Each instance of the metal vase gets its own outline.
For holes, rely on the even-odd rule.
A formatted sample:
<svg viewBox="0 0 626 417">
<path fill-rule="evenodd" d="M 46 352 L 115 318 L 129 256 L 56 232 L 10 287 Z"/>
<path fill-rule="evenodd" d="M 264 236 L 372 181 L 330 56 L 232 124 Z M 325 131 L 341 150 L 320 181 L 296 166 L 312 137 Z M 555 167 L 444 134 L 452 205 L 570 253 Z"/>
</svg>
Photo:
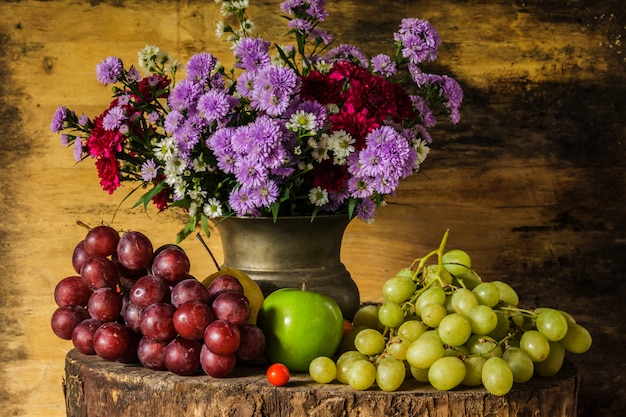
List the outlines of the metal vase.
<svg viewBox="0 0 626 417">
<path fill-rule="evenodd" d="M 342 238 L 350 219 L 345 215 L 318 215 L 312 222 L 309 216 L 295 217 L 280 217 L 275 222 L 272 218 L 262 217 L 231 217 L 217 223 L 216 227 L 220 233 L 224 255 L 223 267 L 233 267 L 241 270 L 257 282 L 265 296 L 280 288 L 301 288 L 304 282 L 306 289 L 325 294 L 335 299 L 342 311 L 345 318 L 351 320 L 360 306 L 360 296 L 358 288 L 340 259 Z"/>
</svg>

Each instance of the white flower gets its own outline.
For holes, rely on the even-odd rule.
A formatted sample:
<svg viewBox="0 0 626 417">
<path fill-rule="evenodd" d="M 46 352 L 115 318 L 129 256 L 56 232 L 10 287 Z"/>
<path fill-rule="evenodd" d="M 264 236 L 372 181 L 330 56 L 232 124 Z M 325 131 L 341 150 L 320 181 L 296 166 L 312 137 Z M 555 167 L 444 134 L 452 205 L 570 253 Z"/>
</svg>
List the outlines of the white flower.
<svg viewBox="0 0 626 417">
<path fill-rule="evenodd" d="M 147 45 L 138 52 L 138 61 L 140 69 L 145 73 L 150 72 L 150 68 L 154 68 L 157 59 L 163 55 L 160 49 L 156 46 L 151 45 Z"/>
<path fill-rule="evenodd" d="M 204 161 L 199 158 L 195 158 L 191 163 L 191 164 L 193 171 L 197 173 L 204 172 L 208 170 L 208 166 L 207 165 Z"/>
<path fill-rule="evenodd" d="M 289 129 L 294 132 L 299 132 L 300 130 L 313 131 L 315 127 L 316 123 L 316 116 L 312 113 L 308 113 L 302 110 L 300 110 L 293 114 L 292 114 L 289 121 L 285 126 Z"/>
<path fill-rule="evenodd" d="M 344 165 L 346 162 L 348 156 L 355 151 L 355 147 L 353 145 L 356 141 L 350 134 L 343 130 L 338 130 L 331 135 L 328 140 L 329 148 L 332 150 L 334 158 L 334 163 L 337 165 Z"/>
<path fill-rule="evenodd" d="M 427 145 L 427 141 L 419 139 L 415 139 L 413 142 L 413 146 L 417 153 L 417 156 L 414 167 L 417 170 L 427 157 L 431 149 Z"/>
<path fill-rule="evenodd" d="M 324 160 L 329 159 L 328 150 L 328 143 L 329 135 L 324 133 L 320 137 L 317 141 L 313 138 L 309 138 L 308 143 L 309 147 L 312 149 L 311 154 L 314 159 L 318 162 L 320 162 Z"/>
<path fill-rule="evenodd" d="M 222 205 L 220 201 L 215 198 L 209 198 L 203 207 L 203 211 L 204 215 L 211 219 L 216 218 L 222 216 Z"/>
<path fill-rule="evenodd" d="M 154 156 L 158 159 L 162 161 L 168 161 L 175 158 L 178 153 L 178 149 L 174 140 L 172 137 L 165 137 L 160 141 L 155 144 L 155 148 L 153 148 Z"/>
<path fill-rule="evenodd" d="M 196 215 L 197 209 L 197 205 L 195 202 L 191 202 L 189 205 L 188 213 L 190 217 L 194 218 Z"/>
<path fill-rule="evenodd" d="M 327 191 L 318 186 L 313 188 L 309 192 L 309 198 L 310 202 L 316 206 L 323 206 L 329 202 L 328 193 Z"/>
</svg>

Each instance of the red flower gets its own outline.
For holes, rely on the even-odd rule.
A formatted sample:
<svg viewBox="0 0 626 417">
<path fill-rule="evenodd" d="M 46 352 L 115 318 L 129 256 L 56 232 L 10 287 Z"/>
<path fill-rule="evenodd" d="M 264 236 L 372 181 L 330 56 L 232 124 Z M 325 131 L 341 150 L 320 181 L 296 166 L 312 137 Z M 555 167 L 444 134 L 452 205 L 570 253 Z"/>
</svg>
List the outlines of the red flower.
<svg viewBox="0 0 626 417">
<path fill-rule="evenodd" d="M 139 99 L 146 102 L 150 102 L 158 98 L 163 98 L 167 96 L 167 92 L 164 90 L 171 84 L 169 79 L 159 75 L 153 75 L 144 78 L 137 84 L 139 91 Z"/>
<path fill-rule="evenodd" d="M 313 180 L 312 182 L 314 186 L 318 186 L 330 192 L 342 192 L 346 185 L 348 178 L 347 166 L 343 165 L 334 165 L 332 160 L 328 159 L 317 165 L 312 169 Z"/>
<path fill-rule="evenodd" d="M 159 212 L 163 211 L 169 207 L 168 201 L 169 195 L 168 188 L 164 188 L 152 198 L 152 201 L 156 206 Z M 162 181 L 165 177 L 161 175 L 154 183 L 156 187 L 159 183 L 159 181 Z"/>
<path fill-rule="evenodd" d="M 347 104 L 339 113 L 330 116 L 330 120 L 332 124 L 331 131 L 343 130 L 349 133 L 355 140 L 355 148 L 357 151 L 363 149 L 365 145 L 365 137 L 374 129 L 380 126 L 379 122 L 374 118 L 369 116 L 367 109 L 362 109 L 358 112 L 351 104 Z"/>
<path fill-rule="evenodd" d="M 342 84 L 341 80 L 334 79 L 329 76 L 318 71 L 311 71 L 308 76 L 302 78 L 302 83 L 300 91 L 300 95 L 303 100 L 315 100 L 324 105 L 332 103 L 338 103 L 341 99 L 340 93 Z"/>
<path fill-rule="evenodd" d="M 101 157 L 115 157 L 116 152 L 121 152 L 122 148 L 122 144 L 124 140 L 124 136 L 118 131 L 107 130 L 103 128 L 103 119 L 108 110 L 94 119 L 93 126 L 90 137 L 87 139 L 86 144 L 89 154 L 94 158 Z"/>
<path fill-rule="evenodd" d="M 384 120 L 387 116 L 396 117 L 397 113 L 394 90 L 391 83 L 387 81 L 381 76 L 372 76 L 368 73 L 367 75 L 350 81 L 350 87 L 344 94 L 346 103 L 352 104 L 357 111 L 364 109 L 368 109 L 368 115 L 380 121 Z"/>
<path fill-rule="evenodd" d="M 119 169 L 120 165 L 119 162 L 115 156 L 102 156 L 96 160 L 95 164 L 102 189 L 111 194 L 120 186 Z"/>
</svg>

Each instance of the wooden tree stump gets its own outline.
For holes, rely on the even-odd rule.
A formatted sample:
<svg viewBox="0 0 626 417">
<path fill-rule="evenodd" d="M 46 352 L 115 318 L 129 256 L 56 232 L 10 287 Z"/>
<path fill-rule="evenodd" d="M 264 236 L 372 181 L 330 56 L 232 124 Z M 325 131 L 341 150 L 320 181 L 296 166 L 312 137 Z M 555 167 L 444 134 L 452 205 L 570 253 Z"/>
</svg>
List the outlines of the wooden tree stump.
<svg viewBox="0 0 626 417">
<path fill-rule="evenodd" d="M 128 365 L 105 361 L 95 356 L 86 356 L 74 350 L 66 356 L 65 397 L 68 417 L 218 416 L 239 417 L 262 416 L 315 416 L 319 417 L 352 416 L 363 416 L 489 417 L 573 417 L 577 416 L 578 372 L 574 365 L 567 362 L 557 376 L 549 378 L 536 377 L 524 384 L 516 384 L 510 393 L 502 397 L 491 395 L 484 388 L 455 390 L 446 392 L 438 391 L 426 384 L 408 381 L 397 392 L 389 393 L 374 389 L 361 392 L 340 384 L 315 384 L 307 374 L 294 374 L 286 386 L 277 388 L 269 384 L 265 378 L 263 366 L 238 367 L 233 376 L 223 379 L 214 379 L 205 375 L 183 377 L 167 372 L 152 371 L 138 365 Z"/>
</svg>

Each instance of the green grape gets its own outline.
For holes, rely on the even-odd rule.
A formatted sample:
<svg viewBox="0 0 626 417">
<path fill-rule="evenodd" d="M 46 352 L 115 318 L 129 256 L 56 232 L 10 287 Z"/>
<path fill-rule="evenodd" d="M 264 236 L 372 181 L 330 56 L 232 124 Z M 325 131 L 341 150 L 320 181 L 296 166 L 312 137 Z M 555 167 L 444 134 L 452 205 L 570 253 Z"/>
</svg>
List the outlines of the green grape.
<svg viewBox="0 0 626 417">
<path fill-rule="evenodd" d="M 469 311 L 467 317 L 470 321 L 472 332 L 476 334 L 485 335 L 491 333 L 495 329 L 498 324 L 498 318 L 494 310 L 490 307 L 486 305 L 478 305 Z"/>
<path fill-rule="evenodd" d="M 464 379 L 466 375 L 466 367 L 462 360 L 457 357 L 452 356 L 448 356 L 439 359 L 434 362 L 429 369 L 428 374 L 428 380 L 432 386 L 439 390 L 446 391 L 454 388 L 460 384 Z"/>
<path fill-rule="evenodd" d="M 409 339 L 403 336 L 397 335 L 390 339 L 387 345 L 387 352 L 395 358 L 402 361 L 406 360 L 406 353 L 411 343 Z"/>
<path fill-rule="evenodd" d="M 421 311 L 421 318 L 424 324 L 432 328 L 438 327 L 441 321 L 447 314 L 445 307 L 443 305 L 434 303 L 430 303 L 423 307 Z"/>
<path fill-rule="evenodd" d="M 409 364 L 411 366 L 422 369 L 427 369 L 438 359 L 443 357 L 445 353 L 445 349 L 442 344 L 441 341 L 436 338 L 430 337 L 421 337 L 411 343 L 406 353 L 406 360 Z"/>
<path fill-rule="evenodd" d="M 592 338 L 588 330 L 579 324 L 575 323 L 568 323 L 568 331 L 565 336 L 560 342 L 568 352 L 579 354 L 585 352 L 592 346 Z"/>
<path fill-rule="evenodd" d="M 396 334 L 407 339 L 412 342 L 422 335 L 423 333 L 427 331 L 427 326 L 420 321 L 416 320 L 409 320 L 402 323 L 397 330 Z"/>
<path fill-rule="evenodd" d="M 463 385 L 470 387 L 478 386 L 482 384 L 482 372 L 483 366 L 487 359 L 486 357 L 482 356 L 470 356 L 465 359 L 464 364 L 466 369 L 466 373 L 465 377 L 461 383 Z"/>
<path fill-rule="evenodd" d="M 404 268 L 402 268 L 396 275 L 396 277 L 405 277 L 412 278 L 414 273 L 410 268 L 406 267 Z"/>
<path fill-rule="evenodd" d="M 548 357 L 550 350 L 549 342 L 543 334 L 535 330 L 531 330 L 524 332 L 520 339 L 520 348 L 524 350 L 529 356 L 533 362 L 538 362 L 542 361 Z"/>
<path fill-rule="evenodd" d="M 321 356 L 313 359 L 309 366 L 309 373 L 312 379 L 316 382 L 322 384 L 326 384 L 332 382 L 336 377 L 337 371 L 337 367 L 335 363 L 330 357 Z"/>
<path fill-rule="evenodd" d="M 411 366 L 409 366 L 409 370 L 412 376 L 416 381 L 421 382 L 429 382 L 428 377 L 429 368 L 424 369 L 418 368 Z"/>
<path fill-rule="evenodd" d="M 382 293 L 385 300 L 400 304 L 410 298 L 416 289 L 416 283 L 409 277 L 401 276 L 397 276 L 387 280 L 382 286 Z"/>
<path fill-rule="evenodd" d="M 569 325 L 571 323 L 576 323 L 576 321 L 573 316 L 569 313 L 562 310 L 559 310 L 561 314 L 565 317 Z"/>
<path fill-rule="evenodd" d="M 510 323 L 508 317 L 503 311 L 495 310 L 497 321 L 496 327 L 487 335 L 498 341 L 506 337 L 510 329 Z"/>
<path fill-rule="evenodd" d="M 434 264 L 432 265 L 428 265 L 424 270 L 423 278 L 424 280 L 424 286 L 432 285 L 440 287 L 450 285 L 452 282 L 452 277 L 446 268 L 442 268 L 439 270 L 439 274 L 437 274 L 438 265 Z"/>
<path fill-rule="evenodd" d="M 429 330 L 428 330 L 421 335 L 420 338 L 434 338 L 443 344 L 443 342 L 441 342 L 441 338 L 439 334 L 438 329 L 431 329 Z"/>
<path fill-rule="evenodd" d="M 380 323 L 378 319 L 378 315 L 379 305 L 371 304 L 360 307 L 355 314 L 353 318 L 353 324 L 355 327 L 362 326 L 373 329 L 382 329 L 383 327 Z"/>
<path fill-rule="evenodd" d="M 336 365 L 337 365 L 336 378 L 339 382 L 344 384 L 348 384 L 347 375 L 347 370 L 354 361 L 361 360 L 367 360 L 367 356 L 355 350 L 356 351 L 348 351 L 341 354 L 337 360 Z"/>
<path fill-rule="evenodd" d="M 543 334 L 549 341 L 557 341 L 564 338 L 568 330 L 568 323 L 565 317 L 560 311 L 549 308 L 544 308 L 537 315 L 535 323 L 537 330 Z"/>
<path fill-rule="evenodd" d="M 472 332 L 471 329 L 471 325 L 469 319 L 457 313 L 452 313 L 442 319 L 438 328 L 438 332 L 442 342 L 445 344 L 453 346 L 459 346 L 464 344 L 469 338 Z"/>
<path fill-rule="evenodd" d="M 457 286 L 461 286 L 467 288 L 471 290 L 478 286 L 483 281 L 481 279 L 475 271 L 472 270 L 464 274 L 459 275 L 455 275 L 455 281 L 457 281 Z"/>
<path fill-rule="evenodd" d="M 385 301 L 380 307 L 378 311 L 378 319 L 380 323 L 384 326 L 392 328 L 399 327 L 403 323 L 404 319 L 404 312 L 400 304 L 393 302 L 389 301 Z"/>
<path fill-rule="evenodd" d="M 514 382 L 512 370 L 504 359 L 497 357 L 490 357 L 484 364 L 482 370 L 482 382 L 485 388 L 491 393 L 498 396 L 502 396 L 508 393 L 511 389 Z"/>
<path fill-rule="evenodd" d="M 343 353 L 347 351 L 356 350 L 354 343 L 357 334 L 362 330 L 368 328 L 362 325 L 358 325 L 360 326 L 355 326 L 350 330 L 346 334 L 342 339 L 339 349 L 338 348 L 339 353 Z"/>
<path fill-rule="evenodd" d="M 467 348 L 463 345 L 459 346 L 451 347 L 446 347 L 446 348 L 444 356 L 452 356 L 459 357 L 461 358 L 469 355 L 469 350 L 468 352 Z"/>
<path fill-rule="evenodd" d="M 495 340 L 489 336 L 473 334 L 468 340 L 465 345 L 470 355 L 479 355 L 489 357 L 494 356 L 501 357 L 503 353 L 501 345 Z"/>
<path fill-rule="evenodd" d="M 446 307 L 446 311 L 450 314 L 455 313 L 454 309 L 452 305 L 451 299 L 451 295 L 447 295 L 445 300 L 444 303 L 444 307 Z"/>
<path fill-rule="evenodd" d="M 490 282 L 483 282 L 478 285 L 472 289 L 472 291 L 478 300 L 479 304 L 486 305 L 490 307 L 494 307 L 500 299 L 500 291 L 496 285 Z"/>
<path fill-rule="evenodd" d="M 443 305 L 446 299 L 446 294 L 444 290 L 440 287 L 430 287 L 423 292 L 418 298 L 415 304 L 416 314 L 421 315 L 421 309 L 425 306 L 432 303 L 439 304 Z"/>
<path fill-rule="evenodd" d="M 373 329 L 364 329 L 359 332 L 356 336 L 354 343 L 357 350 L 361 353 L 368 356 L 375 355 L 380 353 L 384 350 L 386 343 L 384 336 L 377 330 Z"/>
<path fill-rule="evenodd" d="M 492 281 L 492 284 L 496 285 L 500 293 L 500 300 L 505 304 L 516 307 L 519 303 L 519 298 L 516 292 L 511 286 L 506 283 L 502 281 Z"/>
<path fill-rule="evenodd" d="M 471 269 L 471 259 L 469 255 L 464 251 L 458 249 L 454 249 L 446 252 L 442 255 L 442 261 L 443 265 L 452 275 L 457 276 L 462 275 L 468 273 Z"/>
<path fill-rule="evenodd" d="M 376 379 L 376 367 L 370 361 L 363 359 L 353 362 L 346 371 L 346 375 L 348 383 L 353 389 L 361 391 L 369 389 L 374 383 Z"/>
<path fill-rule="evenodd" d="M 452 307 L 455 312 L 464 316 L 468 316 L 470 310 L 478 305 L 478 301 L 476 297 L 473 292 L 464 288 L 460 288 L 455 290 L 451 297 L 451 303 Z"/>
<path fill-rule="evenodd" d="M 502 358 L 507 362 L 513 373 L 514 382 L 520 383 L 524 383 L 528 381 L 532 378 L 534 371 L 534 363 L 525 351 L 517 347 L 510 347 L 504 351 Z"/>
<path fill-rule="evenodd" d="M 392 357 L 385 357 L 379 361 L 376 371 L 376 377 L 375 379 L 378 386 L 381 390 L 391 392 L 397 390 L 405 380 L 406 374 L 406 368 L 403 361 Z"/>
<path fill-rule="evenodd" d="M 564 360 L 565 353 L 565 349 L 560 342 L 556 341 L 549 341 L 550 351 L 548 356 L 542 361 L 535 363 L 534 369 L 537 374 L 544 377 L 549 377 L 555 375 L 561 368 L 563 364 Z"/>
</svg>

